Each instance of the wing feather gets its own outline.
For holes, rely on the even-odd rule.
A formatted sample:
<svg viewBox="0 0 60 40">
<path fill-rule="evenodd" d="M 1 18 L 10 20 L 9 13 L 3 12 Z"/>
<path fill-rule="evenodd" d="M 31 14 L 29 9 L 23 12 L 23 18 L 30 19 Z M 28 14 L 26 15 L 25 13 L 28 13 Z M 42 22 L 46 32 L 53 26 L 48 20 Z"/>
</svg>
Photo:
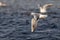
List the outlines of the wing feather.
<svg viewBox="0 0 60 40">
<path fill-rule="evenodd" d="M 31 24 L 31 32 L 35 32 L 34 31 L 37 26 L 37 20 L 36 20 L 33 18 L 32 17 Z"/>
<path fill-rule="evenodd" d="M 53 4 L 46 4 L 42 7 L 45 8 L 53 6 Z"/>
</svg>

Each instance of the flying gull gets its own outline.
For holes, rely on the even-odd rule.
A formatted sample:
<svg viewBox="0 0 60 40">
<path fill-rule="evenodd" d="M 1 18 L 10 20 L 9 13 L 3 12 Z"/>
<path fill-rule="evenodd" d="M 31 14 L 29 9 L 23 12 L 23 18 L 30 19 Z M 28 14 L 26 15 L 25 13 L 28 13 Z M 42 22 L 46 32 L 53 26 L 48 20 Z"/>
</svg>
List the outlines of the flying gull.
<svg viewBox="0 0 60 40">
<path fill-rule="evenodd" d="M 47 13 L 47 9 L 51 7 L 52 6 L 54 5 L 52 4 L 46 4 L 42 6 L 38 5 L 39 9 L 40 9 L 40 13 L 36 13 L 32 12 L 31 15 L 33 15 L 33 18 L 31 20 L 31 32 L 34 32 L 35 28 L 36 30 L 37 24 L 39 19 L 42 18 L 43 19 L 47 17 L 49 15 L 44 14 Z"/>
</svg>

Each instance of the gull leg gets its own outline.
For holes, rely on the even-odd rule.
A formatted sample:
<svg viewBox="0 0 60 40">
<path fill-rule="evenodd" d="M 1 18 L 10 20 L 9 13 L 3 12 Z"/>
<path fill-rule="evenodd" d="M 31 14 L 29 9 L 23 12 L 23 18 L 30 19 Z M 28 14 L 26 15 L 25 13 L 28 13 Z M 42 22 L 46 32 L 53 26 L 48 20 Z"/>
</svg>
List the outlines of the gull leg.
<svg viewBox="0 0 60 40">
<path fill-rule="evenodd" d="M 32 17 L 31 24 L 31 32 L 35 32 L 34 31 L 37 26 L 37 20 L 36 20 L 33 18 Z"/>
</svg>

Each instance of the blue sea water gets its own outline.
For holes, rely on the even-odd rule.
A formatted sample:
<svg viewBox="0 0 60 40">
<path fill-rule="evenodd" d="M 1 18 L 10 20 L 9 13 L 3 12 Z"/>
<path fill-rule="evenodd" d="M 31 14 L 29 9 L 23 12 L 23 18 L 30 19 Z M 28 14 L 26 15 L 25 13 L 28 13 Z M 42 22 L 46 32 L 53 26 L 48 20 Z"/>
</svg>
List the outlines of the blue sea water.
<svg viewBox="0 0 60 40">
<path fill-rule="evenodd" d="M 11 6 L 5 7 L 0 7 L 0 40 L 60 40 L 60 9 L 58 9 L 58 8 L 60 4 L 59 3 L 60 1 L 59 0 L 55 1 L 57 0 L 45 0 L 47 1 L 41 0 L 16 0 L 18 1 L 14 0 L 9 0 L 11 1 L 7 0 L 0 0 L 1 1 L 5 2 L 9 5 Z M 34 32 L 31 32 L 31 22 L 32 16 L 30 14 L 31 12 L 38 12 L 39 11 L 37 6 L 37 4 L 41 4 L 40 3 L 43 5 L 46 3 L 53 3 L 54 4 L 54 8 L 53 8 L 51 13 L 47 14 L 50 15 L 45 19 L 40 19 L 38 23 L 38 26 Z M 56 7 L 57 5 L 57 9 Z M 38 11 L 37 11 L 37 10 L 38 10 Z"/>
</svg>

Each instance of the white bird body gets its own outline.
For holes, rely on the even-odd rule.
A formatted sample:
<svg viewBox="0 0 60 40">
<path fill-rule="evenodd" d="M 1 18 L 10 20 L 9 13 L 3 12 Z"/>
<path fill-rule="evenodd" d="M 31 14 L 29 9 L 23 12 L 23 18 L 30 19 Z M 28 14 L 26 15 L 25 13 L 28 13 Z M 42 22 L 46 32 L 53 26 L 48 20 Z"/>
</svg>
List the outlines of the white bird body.
<svg viewBox="0 0 60 40">
<path fill-rule="evenodd" d="M 46 11 L 47 13 L 46 8 L 40 7 L 40 12 L 42 13 L 46 13 Z"/>
</svg>

